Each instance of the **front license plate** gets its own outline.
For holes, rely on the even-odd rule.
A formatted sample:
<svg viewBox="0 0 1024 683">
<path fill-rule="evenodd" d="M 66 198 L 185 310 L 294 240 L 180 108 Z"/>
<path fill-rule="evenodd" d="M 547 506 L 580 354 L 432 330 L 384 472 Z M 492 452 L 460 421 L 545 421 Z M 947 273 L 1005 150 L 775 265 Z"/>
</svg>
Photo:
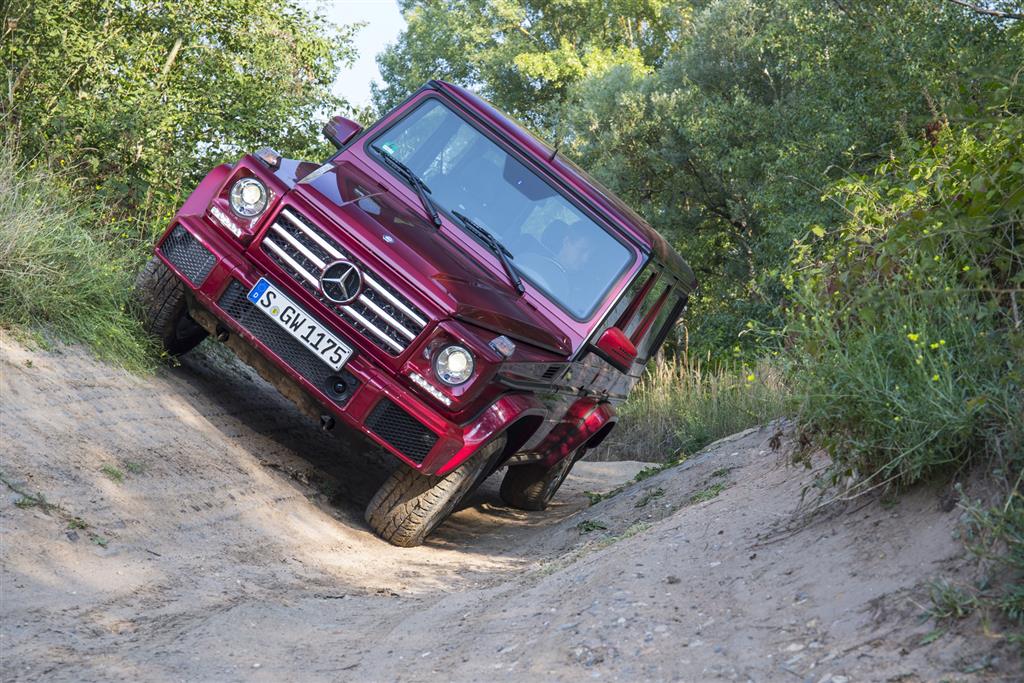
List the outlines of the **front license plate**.
<svg viewBox="0 0 1024 683">
<path fill-rule="evenodd" d="M 262 277 L 250 291 L 247 296 L 248 300 L 273 320 L 281 327 L 334 370 L 340 370 L 352 354 L 352 349 L 344 343 L 292 301 L 282 292 Z"/>
</svg>

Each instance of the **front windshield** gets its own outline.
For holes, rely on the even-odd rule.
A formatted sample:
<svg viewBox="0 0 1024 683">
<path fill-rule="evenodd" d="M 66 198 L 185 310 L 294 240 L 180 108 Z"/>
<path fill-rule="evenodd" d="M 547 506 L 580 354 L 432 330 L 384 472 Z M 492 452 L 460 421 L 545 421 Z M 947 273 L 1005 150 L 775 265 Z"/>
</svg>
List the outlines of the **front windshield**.
<svg viewBox="0 0 1024 683">
<path fill-rule="evenodd" d="M 523 277 L 538 287 L 578 320 L 590 317 L 613 283 L 632 260 L 631 251 L 533 172 L 435 98 L 430 98 L 371 141 L 409 167 L 429 186 L 432 198 L 442 210 L 461 212 L 493 234 L 512 253 L 512 263 Z"/>
</svg>

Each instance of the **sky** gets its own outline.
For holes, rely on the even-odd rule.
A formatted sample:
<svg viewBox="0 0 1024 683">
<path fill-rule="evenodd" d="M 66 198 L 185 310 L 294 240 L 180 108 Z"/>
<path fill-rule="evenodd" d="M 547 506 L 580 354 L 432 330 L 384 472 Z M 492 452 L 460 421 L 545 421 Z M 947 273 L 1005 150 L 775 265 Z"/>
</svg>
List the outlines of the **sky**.
<svg viewBox="0 0 1024 683">
<path fill-rule="evenodd" d="M 367 24 L 355 37 L 354 44 L 359 56 L 352 68 L 342 72 L 334 85 L 334 93 L 356 105 L 364 105 L 370 102 L 370 83 L 380 77 L 375 60 L 376 55 L 388 44 L 395 41 L 405 25 L 396 0 L 306 0 L 303 4 L 311 8 L 320 7 L 330 22 L 340 25 L 363 21 Z"/>
</svg>

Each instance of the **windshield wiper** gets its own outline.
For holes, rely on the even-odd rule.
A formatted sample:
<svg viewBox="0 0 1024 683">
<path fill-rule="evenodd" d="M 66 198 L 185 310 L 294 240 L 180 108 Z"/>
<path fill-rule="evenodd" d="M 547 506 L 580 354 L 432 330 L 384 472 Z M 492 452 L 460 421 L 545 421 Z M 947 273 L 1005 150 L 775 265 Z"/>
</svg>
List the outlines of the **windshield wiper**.
<svg viewBox="0 0 1024 683">
<path fill-rule="evenodd" d="M 459 219 L 467 229 L 475 235 L 493 252 L 497 255 L 514 286 L 517 293 L 521 295 L 526 292 L 518 273 L 510 261 L 515 256 L 491 233 L 468 217 L 453 209 L 451 213 Z"/>
<path fill-rule="evenodd" d="M 436 209 L 433 201 L 430 197 L 431 191 L 425 182 L 409 167 L 386 150 L 376 145 L 370 146 L 378 154 L 413 186 L 424 208 L 434 225 L 439 228 L 442 226 L 442 221 Z"/>
</svg>

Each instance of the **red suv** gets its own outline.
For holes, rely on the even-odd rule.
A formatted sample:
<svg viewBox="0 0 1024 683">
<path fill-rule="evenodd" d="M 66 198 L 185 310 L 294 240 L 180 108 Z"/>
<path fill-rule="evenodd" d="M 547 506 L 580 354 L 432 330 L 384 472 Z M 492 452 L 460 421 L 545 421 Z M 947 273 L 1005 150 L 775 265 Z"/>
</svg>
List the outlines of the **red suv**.
<svg viewBox="0 0 1024 683">
<path fill-rule="evenodd" d="M 416 546 L 486 477 L 506 465 L 500 493 L 508 504 L 525 510 L 543 510 L 583 452 L 604 440 L 616 423 L 616 410 L 683 311 L 696 282 L 691 269 L 665 240 L 607 190 L 474 94 L 447 83 L 432 81 L 369 129 L 337 116 L 323 130 L 340 151 L 323 165 L 286 159 L 267 147 L 210 172 L 174 218 L 139 277 L 137 293 L 147 327 L 170 354 L 182 354 L 213 334 L 328 430 L 338 421 L 374 440 L 402 462 L 368 504 L 366 520 L 381 537 L 397 545 Z"/>
</svg>

